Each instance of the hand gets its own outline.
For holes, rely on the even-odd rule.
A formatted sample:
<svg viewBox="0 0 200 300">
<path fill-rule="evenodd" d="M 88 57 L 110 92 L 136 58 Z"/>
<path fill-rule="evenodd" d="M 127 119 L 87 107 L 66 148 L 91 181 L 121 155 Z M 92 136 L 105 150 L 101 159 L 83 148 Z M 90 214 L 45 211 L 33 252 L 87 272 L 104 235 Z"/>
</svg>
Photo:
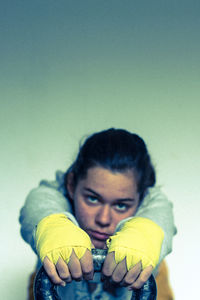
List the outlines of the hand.
<svg viewBox="0 0 200 300">
<path fill-rule="evenodd" d="M 128 271 L 138 263 L 141 262 L 143 271 L 148 266 L 156 267 L 159 261 L 160 253 L 164 236 L 162 228 L 152 221 L 146 218 L 138 217 L 134 217 L 127 221 L 119 231 L 108 239 L 107 242 L 108 252 L 115 252 L 115 260 L 117 263 L 121 262 L 126 257 L 126 263 Z"/>
<path fill-rule="evenodd" d="M 35 238 L 37 251 L 41 261 L 42 262 L 47 273 L 53 282 L 54 283 L 64 285 L 64 280 L 69 282 L 73 279 L 78 280 L 84 279 L 88 277 L 90 279 L 93 273 L 93 267 L 92 256 L 90 251 L 93 246 L 89 237 L 86 232 L 79 227 L 75 225 L 63 214 L 53 214 L 41 220 L 37 226 Z"/>
<path fill-rule="evenodd" d="M 59 258 L 55 266 L 54 263 L 50 261 L 48 257 L 46 256 L 43 262 L 43 264 L 44 268 L 52 282 L 59 285 L 64 286 L 68 283 L 69 283 L 73 280 L 79 281 L 83 279 L 86 280 L 92 280 L 94 271 L 93 268 L 93 261 L 91 252 L 87 249 L 86 251 L 82 258 L 81 257 L 80 261 L 73 250 L 69 261 L 68 264 L 61 258 Z"/>
<path fill-rule="evenodd" d="M 135 288 L 140 288 L 147 281 L 156 265 L 158 264 L 162 244 L 164 236 L 162 229 L 152 221 L 148 219 L 139 217 L 134 217 L 127 221 L 119 231 L 107 240 L 108 254 L 103 267 L 103 272 L 106 276 L 111 277 L 114 282 L 118 282 L 124 285 L 128 285 L 130 289 Z"/>
<path fill-rule="evenodd" d="M 103 267 L 102 272 L 103 276 L 110 279 L 113 283 L 120 284 L 120 286 L 124 286 L 128 287 L 129 290 L 134 289 L 138 289 L 142 287 L 144 283 L 148 280 L 153 271 L 153 267 L 149 266 L 142 270 L 142 266 L 141 262 L 139 262 L 133 267 L 128 271 L 127 268 L 126 259 L 125 257 L 122 261 L 117 264 L 115 260 L 115 254 L 114 252 L 110 252 L 106 257 Z"/>
</svg>

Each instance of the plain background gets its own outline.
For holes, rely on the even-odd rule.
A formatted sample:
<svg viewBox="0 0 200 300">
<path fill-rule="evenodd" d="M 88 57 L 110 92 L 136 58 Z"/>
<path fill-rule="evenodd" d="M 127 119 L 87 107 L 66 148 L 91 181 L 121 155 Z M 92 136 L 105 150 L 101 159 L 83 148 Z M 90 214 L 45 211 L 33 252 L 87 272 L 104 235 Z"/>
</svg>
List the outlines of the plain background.
<svg viewBox="0 0 200 300">
<path fill-rule="evenodd" d="M 179 0 L 139 1 L 98 0 L 84 1 L 23 0 L 13 1 L 0 1 L 0 140 L 1 162 L 0 174 L 1 186 L 0 192 L 1 210 L 0 298 L 8 300 L 26 300 L 28 275 L 33 270 L 36 258 L 28 245 L 20 238 L 18 216 L 27 194 L 42 178 L 53 179 L 55 170 L 65 170 L 75 157 L 81 139 L 92 132 L 114 126 L 124 128 L 137 133 L 143 137 L 147 144 L 157 171 L 157 180 L 174 204 L 174 212 L 178 233 L 174 240 L 173 253 L 167 257 L 171 281 L 177 300 L 198 299 L 199 273 L 199 234 L 200 186 L 199 182 L 200 156 L 200 127 L 199 120 L 200 98 L 200 42 L 199 38 L 200 22 L 200 2 Z"/>
</svg>

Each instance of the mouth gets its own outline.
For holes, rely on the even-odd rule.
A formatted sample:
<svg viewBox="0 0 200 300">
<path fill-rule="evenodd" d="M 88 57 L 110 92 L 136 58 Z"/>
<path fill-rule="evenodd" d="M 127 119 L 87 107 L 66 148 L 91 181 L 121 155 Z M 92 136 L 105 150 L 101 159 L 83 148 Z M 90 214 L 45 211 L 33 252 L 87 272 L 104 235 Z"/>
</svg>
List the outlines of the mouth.
<svg viewBox="0 0 200 300">
<path fill-rule="evenodd" d="M 109 234 L 102 232 L 94 231 L 90 230 L 88 233 L 91 238 L 96 240 L 103 241 L 105 242 L 110 236 Z"/>
</svg>

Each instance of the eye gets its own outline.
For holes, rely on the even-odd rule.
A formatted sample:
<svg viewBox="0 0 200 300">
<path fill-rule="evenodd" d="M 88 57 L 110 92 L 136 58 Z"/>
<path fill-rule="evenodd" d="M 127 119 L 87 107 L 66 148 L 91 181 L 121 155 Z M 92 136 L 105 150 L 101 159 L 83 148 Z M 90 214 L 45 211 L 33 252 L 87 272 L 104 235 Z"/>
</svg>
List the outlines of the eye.
<svg viewBox="0 0 200 300">
<path fill-rule="evenodd" d="M 127 204 L 123 203 L 117 203 L 115 206 L 116 210 L 121 211 L 119 212 L 124 212 L 128 210 L 129 208 L 129 206 Z"/>
<path fill-rule="evenodd" d="M 94 204 L 98 203 L 98 200 L 96 196 L 94 196 L 88 195 L 87 197 L 87 201 L 90 203 Z"/>
</svg>

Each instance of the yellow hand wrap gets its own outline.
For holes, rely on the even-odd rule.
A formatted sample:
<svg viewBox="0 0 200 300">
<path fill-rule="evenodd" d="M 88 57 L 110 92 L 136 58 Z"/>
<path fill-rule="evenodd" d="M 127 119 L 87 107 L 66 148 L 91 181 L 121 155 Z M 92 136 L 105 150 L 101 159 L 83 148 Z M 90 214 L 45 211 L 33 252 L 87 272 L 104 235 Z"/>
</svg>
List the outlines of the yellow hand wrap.
<svg viewBox="0 0 200 300">
<path fill-rule="evenodd" d="M 64 214 L 53 214 L 42 219 L 37 226 L 36 234 L 35 238 L 36 242 L 36 248 L 42 263 L 46 255 L 55 265 L 60 257 L 67 263 L 68 263 L 73 249 L 75 253 L 79 259 L 83 256 L 86 250 L 87 249 L 91 250 L 91 241 L 87 233 L 77 226 L 72 223 Z"/>
<path fill-rule="evenodd" d="M 115 257 L 116 263 L 120 262 L 126 257 L 127 270 L 129 270 L 136 264 L 141 261 L 143 269 L 151 265 L 154 269 L 158 263 L 162 244 L 164 236 L 163 230 L 157 224 L 150 220 L 146 218 L 139 217 L 135 217 L 125 223 L 119 232 L 109 238 L 107 241 L 108 252 L 115 252 Z"/>
</svg>

